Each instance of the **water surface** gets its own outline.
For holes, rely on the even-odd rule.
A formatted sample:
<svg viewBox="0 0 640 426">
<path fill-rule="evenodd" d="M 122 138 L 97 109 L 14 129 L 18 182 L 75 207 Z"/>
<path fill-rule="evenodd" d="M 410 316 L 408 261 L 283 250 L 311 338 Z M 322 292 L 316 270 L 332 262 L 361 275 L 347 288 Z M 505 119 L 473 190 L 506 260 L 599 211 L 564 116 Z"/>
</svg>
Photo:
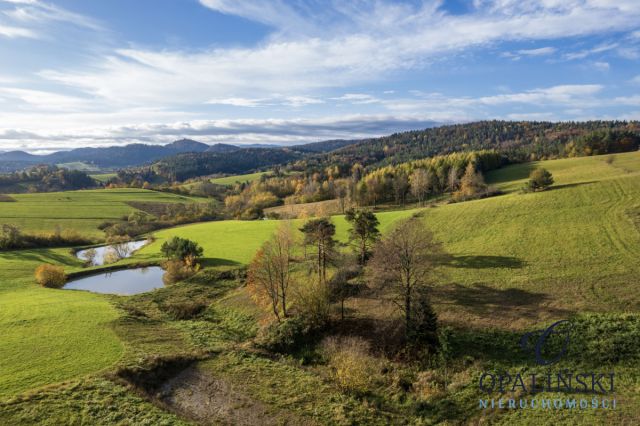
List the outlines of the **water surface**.
<svg viewBox="0 0 640 426">
<path fill-rule="evenodd" d="M 97 266 L 104 265 L 106 260 L 112 252 L 116 250 L 116 245 L 105 245 L 107 246 L 94 247 L 96 254 L 90 266 Z M 148 243 L 148 240 L 141 240 L 137 241 L 122 243 L 123 248 L 119 250 L 119 255 L 115 258 L 126 258 L 131 256 L 138 250 Z M 87 262 L 87 252 L 91 249 L 87 249 L 76 252 L 76 257 Z"/>
<path fill-rule="evenodd" d="M 69 282 L 62 288 L 73 290 L 84 290 L 96 293 L 123 295 L 132 295 L 147 292 L 164 286 L 162 279 L 164 272 L 162 268 L 155 266 L 146 268 L 130 269 L 98 274 L 84 277 Z"/>
</svg>

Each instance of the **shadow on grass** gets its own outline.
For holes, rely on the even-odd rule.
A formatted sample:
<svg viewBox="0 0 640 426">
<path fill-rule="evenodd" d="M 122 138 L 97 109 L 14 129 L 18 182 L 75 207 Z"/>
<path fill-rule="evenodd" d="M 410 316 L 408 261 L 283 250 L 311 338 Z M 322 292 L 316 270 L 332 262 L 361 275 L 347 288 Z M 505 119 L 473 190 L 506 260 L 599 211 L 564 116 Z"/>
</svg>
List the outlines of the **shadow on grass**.
<svg viewBox="0 0 640 426">
<path fill-rule="evenodd" d="M 563 318 L 571 314 L 569 310 L 551 307 L 549 303 L 553 300 L 548 294 L 532 292 L 516 288 L 499 289 L 483 284 L 477 283 L 471 286 L 465 286 L 458 284 L 434 287 L 431 292 L 438 304 L 446 306 L 450 305 L 455 306 L 475 315 L 488 319 L 486 326 L 492 326 L 492 318 L 498 318 L 502 321 L 510 319 L 514 320 L 530 319 L 532 323 L 537 321 L 541 312 L 553 317 Z"/>
<path fill-rule="evenodd" d="M 599 182 L 597 181 L 586 181 L 584 182 L 579 182 L 567 184 L 555 185 L 551 186 L 548 190 L 558 190 L 577 187 L 591 184 Z"/>
<path fill-rule="evenodd" d="M 526 164 L 521 164 L 498 169 L 487 174 L 487 184 L 499 184 L 528 178 L 532 171 L 538 167 L 535 163 L 524 163 Z"/>
<path fill-rule="evenodd" d="M 238 262 L 232 260 L 219 258 L 204 258 L 200 260 L 203 267 L 219 267 L 223 266 L 238 267 L 243 265 Z"/>
<path fill-rule="evenodd" d="M 445 261 L 446 265 L 458 268 L 480 269 L 495 268 L 501 268 L 518 269 L 526 266 L 527 263 L 518 258 L 510 256 L 488 256 L 484 255 L 476 256 L 456 256 L 454 255 Z"/>
<path fill-rule="evenodd" d="M 45 249 L 40 250 L 23 250 L 0 252 L 0 258 L 11 260 L 27 261 L 45 263 L 56 263 L 71 266 L 82 263 L 68 256 Z"/>
</svg>

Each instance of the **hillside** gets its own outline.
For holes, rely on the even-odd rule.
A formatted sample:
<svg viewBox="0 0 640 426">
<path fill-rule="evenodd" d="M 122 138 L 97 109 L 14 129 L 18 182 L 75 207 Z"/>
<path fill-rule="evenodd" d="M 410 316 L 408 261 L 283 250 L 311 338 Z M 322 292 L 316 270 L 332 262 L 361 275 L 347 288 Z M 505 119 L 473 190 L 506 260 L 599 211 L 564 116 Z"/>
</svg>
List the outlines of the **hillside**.
<svg viewBox="0 0 640 426">
<path fill-rule="evenodd" d="M 278 225 L 278 221 L 224 221 L 183 226 L 156 232 L 156 241 L 123 263 L 159 261 L 161 244 L 173 235 L 197 240 L 204 248 L 204 270 L 192 280 L 135 297 L 100 296 L 83 292 L 40 289 L 32 281 L 33 268 L 41 262 L 63 264 L 69 272 L 82 270 L 80 263 L 64 249 L 0 253 L 0 319 L 6 337 L 0 341 L 0 356 L 5 362 L 0 377 L 0 424 L 37 423 L 44 412 L 51 423 L 66 421 L 70 412 L 81 413 L 84 422 L 95 423 L 106 416 L 123 417 L 134 423 L 179 424 L 178 419 L 125 388 L 112 375 L 124 368 L 138 368 L 152 358 L 206 357 L 187 370 L 193 387 L 185 386 L 179 395 L 198 395 L 198 387 L 210 382 L 219 390 L 204 418 L 216 419 L 216 408 L 262 419 L 287 418 L 294 424 L 327 424 L 476 423 L 507 424 L 540 422 L 538 411 L 502 411 L 489 414 L 478 410 L 477 378 L 485 370 L 531 371 L 539 368 L 522 357 L 517 344 L 523 331 L 536 330 L 557 319 L 572 318 L 580 328 L 563 368 L 616 371 L 619 410 L 580 410 L 578 424 L 638 424 L 638 354 L 632 346 L 638 337 L 640 230 L 640 152 L 567 159 L 513 165 L 487 174 L 487 180 L 503 189 L 506 195 L 424 209 L 378 213 L 382 232 L 388 232 L 396 221 L 421 212 L 423 225 L 435 233 L 452 257 L 430 294 L 442 325 L 450 327 L 451 358 L 445 369 L 434 368 L 422 373 L 376 353 L 373 358 L 385 363 L 364 396 L 340 389 L 316 345 L 281 358 L 250 350 L 252 340 L 265 312 L 255 305 L 243 282 L 218 278 L 217 271 L 244 266 Z M 384 327 L 398 312 L 380 300 L 365 296 L 347 300 L 348 321 L 339 329 L 344 333 L 359 333 L 376 345 L 384 339 Z M 537 193 L 519 192 L 533 166 L 540 165 L 553 172 L 556 183 L 550 190 Z M 205 313 L 193 319 L 177 320 L 165 312 L 168 304 L 201 299 L 209 305 Z M 555 410 L 544 413 L 555 425 L 577 420 Z M 347 225 L 342 217 L 334 217 L 339 240 L 346 241 Z M 111 191 L 98 191 L 106 203 L 91 210 L 106 209 Z M 546 391 L 538 397 L 556 398 L 564 395 Z M 35 395 L 6 401 L 29 390 Z M 33 351 L 34 347 L 46 347 L 48 351 Z"/>
</svg>

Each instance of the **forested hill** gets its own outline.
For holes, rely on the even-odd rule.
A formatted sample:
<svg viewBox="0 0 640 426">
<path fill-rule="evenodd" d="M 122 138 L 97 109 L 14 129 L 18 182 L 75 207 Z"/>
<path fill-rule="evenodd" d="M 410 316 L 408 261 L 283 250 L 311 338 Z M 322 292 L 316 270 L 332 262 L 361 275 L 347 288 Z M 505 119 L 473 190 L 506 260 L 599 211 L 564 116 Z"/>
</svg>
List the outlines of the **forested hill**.
<svg viewBox="0 0 640 426">
<path fill-rule="evenodd" d="M 162 159 L 151 166 L 151 170 L 161 177 L 171 181 L 182 181 L 190 178 L 218 173 L 231 174 L 241 174 L 251 170 L 285 164 L 301 158 L 302 154 L 285 148 L 250 148 L 222 153 L 214 153 L 210 152 L 198 153 L 185 153 Z"/>
<path fill-rule="evenodd" d="M 393 134 L 389 136 L 363 140 L 331 152 L 307 158 L 307 164 L 299 164 L 304 167 L 335 165 L 347 167 L 356 163 L 364 165 L 380 165 L 395 164 L 455 152 L 494 149 L 505 155 L 511 162 L 520 162 L 529 160 L 577 156 L 629 151 L 638 149 L 640 138 L 640 122 L 612 121 L 565 122 L 558 123 L 519 121 L 481 121 L 467 124 L 451 125 Z"/>
</svg>

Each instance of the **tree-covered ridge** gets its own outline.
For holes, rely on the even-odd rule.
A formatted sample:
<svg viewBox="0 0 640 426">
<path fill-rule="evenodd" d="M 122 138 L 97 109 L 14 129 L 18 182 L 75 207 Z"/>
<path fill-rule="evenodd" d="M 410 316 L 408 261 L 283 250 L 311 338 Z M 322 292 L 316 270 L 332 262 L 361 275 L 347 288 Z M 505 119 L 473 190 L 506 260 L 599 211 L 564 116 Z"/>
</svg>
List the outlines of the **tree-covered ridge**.
<svg viewBox="0 0 640 426">
<path fill-rule="evenodd" d="M 152 166 L 152 170 L 158 175 L 172 181 L 182 181 L 193 177 L 209 175 L 217 173 L 240 174 L 264 167 L 268 167 L 293 161 L 301 157 L 299 153 L 286 149 L 270 149 L 250 148 L 224 153 L 214 153 L 210 152 L 181 154 L 163 159 Z"/>
<path fill-rule="evenodd" d="M 49 165 L 39 165 L 26 170 L 5 175 L 0 175 L 0 191 L 10 193 L 37 192 L 51 192 L 92 188 L 97 186 L 97 182 L 95 181 L 83 171 L 71 170 Z"/>
<path fill-rule="evenodd" d="M 308 159 L 305 164 L 299 163 L 298 167 L 332 164 L 347 169 L 356 162 L 368 166 L 381 166 L 406 162 L 428 157 L 464 151 L 497 150 L 511 162 L 517 162 L 629 151 L 637 149 L 640 144 L 640 123 L 636 121 L 599 121 L 550 123 L 552 122 L 506 121 L 482 121 L 478 122 L 452 125 L 393 134 L 385 137 L 368 139 L 323 155 Z"/>
</svg>

